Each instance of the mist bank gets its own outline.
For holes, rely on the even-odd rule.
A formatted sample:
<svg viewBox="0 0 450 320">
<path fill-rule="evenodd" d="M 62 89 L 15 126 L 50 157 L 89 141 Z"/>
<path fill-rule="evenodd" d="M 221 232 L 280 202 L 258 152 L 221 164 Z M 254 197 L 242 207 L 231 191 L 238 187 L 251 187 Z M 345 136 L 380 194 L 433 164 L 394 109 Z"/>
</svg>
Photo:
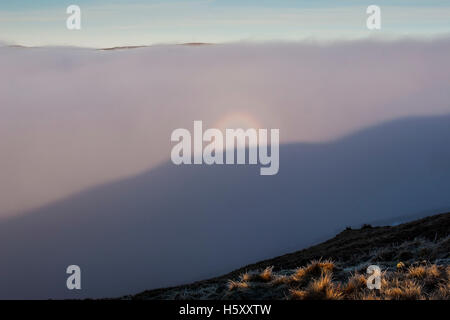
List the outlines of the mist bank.
<svg viewBox="0 0 450 320">
<path fill-rule="evenodd" d="M 258 166 L 241 166 L 175 165 L 169 162 L 141 174 L 86 190 L 76 195 L 0 223 L 0 254 L 2 261 L 0 272 L 0 298 L 58 298 L 111 297 L 140 292 L 147 289 L 177 285 L 224 274 L 248 264 L 304 248 L 334 235 L 348 226 L 357 226 L 377 220 L 390 220 L 427 211 L 433 214 L 450 205 L 448 194 L 450 186 L 450 116 L 402 119 L 369 128 L 329 143 L 301 143 L 285 144 L 280 147 L 280 170 L 276 176 L 260 176 Z M 73 264 L 80 265 L 82 272 L 82 291 L 69 291 L 66 287 L 66 267 Z"/>
<path fill-rule="evenodd" d="M 371 125 L 408 116 L 436 115 L 450 112 L 449 70 L 450 42 L 447 38 L 430 41 L 397 41 L 389 42 L 357 41 L 323 45 L 303 43 L 233 44 L 202 46 L 155 46 L 137 49 L 104 51 L 72 48 L 22 48 L 0 47 L 0 155 L 0 216 L 18 214 L 68 196 L 86 188 L 134 175 L 157 166 L 170 158 L 170 134 L 174 129 L 189 127 L 193 120 L 203 120 L 205 127 L 220 128 L 237 126 L 280 129 L 280 143 L 305 142 L 328 142 Z"/>
</svg>

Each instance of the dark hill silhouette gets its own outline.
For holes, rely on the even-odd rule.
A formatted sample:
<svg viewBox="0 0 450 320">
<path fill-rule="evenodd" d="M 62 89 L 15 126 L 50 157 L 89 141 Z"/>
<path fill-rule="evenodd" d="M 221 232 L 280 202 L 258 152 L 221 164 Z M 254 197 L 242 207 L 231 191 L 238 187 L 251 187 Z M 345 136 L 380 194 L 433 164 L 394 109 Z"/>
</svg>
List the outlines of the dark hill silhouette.
<svg viewBox="0 0 450 320">
<path fill-rule="evenodd" d="M 242 267 L 222 276 L 176 287 L 150 290 L 131 296 L 121 297 L 125 299 L 152 299 L 161 300 L 184 299 L 212 299 L 216 300 L 231 299 L 285 299 L 291 295 L 290 287 L 305 286 L 305 282 L 301 283 L 295 282 L 290 285 L 283 284 L 281 289 L 272 284 L 267 287 L 267 282 L 262 281 L 262 288 L 254 284 L 258 279 L 236 295 L 229 288 L 229 280 L 242 281 L 242 275 L 246 274 L 259 273 L 267 268 L 271 269 L 271 274 L 292 274 L 298 267 L 304 267 L 313 261 L 333 261 L 336 268 L 332 278 L 344 282 L 357 272 L 367 277 L 366 270 L 369 265 L 373 264 L 380 265 L 385 272 L 396 271 L 398 262 L 403 262 L 406 271 L 409 266 L 422 265 L 429 265 L 433 263 L 443 266 L 448 266 L 450 262 L 450 242 L 448 238 L 450 230 L 450 213 L 442 213 L 395 226 L 383 226 L 373 227 L 367 224 L 358 229 L 347 228 L 332 238 L 324 242 L 305 249 Z M 430 279 L 423 279 L 429 282 L 422 287 L 422 294 L 429 289 L 435 289 L 430 283 Z M 443 275 L 441 280 L 444 284 L 447 279 Z M 317 273 L 316 278 L 321 274 Z"/>
<path fill-rule="evenodd" d="M 280 147 L 280 172 L 274 176 L 259 176 L 259 166 L 176 166 L 168 163 L 138 176 L 94 188 L 15 218 L 0 223 L 0 298 L 68 298 L 118 296 L 153 288 L 170 286 L 220 275 L 244 265 L 306 247 L 334 234 L 346 226 L 358 226 L 369 221 L 392 219 L 397 217 L 450 206 L 450 116 L 398 120 L 360 131 L 333 142 L 321 144 L 289 144 Z M 71 264 L 80 265 L 82 272 L 82 291 L 67 291 L 65 268 Z"/>
</svg>

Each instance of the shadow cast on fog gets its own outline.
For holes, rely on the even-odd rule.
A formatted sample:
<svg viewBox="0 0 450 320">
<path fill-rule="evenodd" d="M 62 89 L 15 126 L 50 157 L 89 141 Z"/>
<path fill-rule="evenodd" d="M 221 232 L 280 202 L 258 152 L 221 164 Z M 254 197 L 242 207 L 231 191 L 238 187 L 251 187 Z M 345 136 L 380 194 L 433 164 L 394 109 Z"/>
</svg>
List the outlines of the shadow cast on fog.
<svg viewBox="0 0 450 320">
<path fill-rule="evenodd" d="M 111 297 L 135 293 L 147 289 L 184 283 L 218 275 L 253 262 L 303 248 L 349 225 L 358 226 L 369 221 L 394 218 L 398 216 L 449 206 L 450 174 L 450 116 L 398 119 L 397 120 L 363 130 L 333 142 L 321 144 L 290 144 L 280 146 L 280 172 L 274 176 L 259 176 L 259 165 L 209 166 L 178 166 L 168 163 L 141 175 L 94 188 L 20 216 L 0 223 L 0 298 L 60 298 Z M 82 289 L 77 291 L 66 290 L 66 267 L 72 264 L 81 266 Z"/>
</svg>

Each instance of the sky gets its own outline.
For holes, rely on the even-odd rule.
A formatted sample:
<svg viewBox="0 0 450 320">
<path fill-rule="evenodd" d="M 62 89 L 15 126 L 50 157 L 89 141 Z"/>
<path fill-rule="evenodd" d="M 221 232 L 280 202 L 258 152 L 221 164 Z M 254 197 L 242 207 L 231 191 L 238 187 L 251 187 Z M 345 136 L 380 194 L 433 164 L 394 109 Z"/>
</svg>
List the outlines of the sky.
<svg viewBox="0 0 450 320">
<path fill-rule="evenodd" d="M 158 0 L 113 0 L 109 1 L 93 0 L 0 0 L 0 41 L 10 44 L 29 46 L 65 45 L 95 48 L 166 43 L 205 42 L 217 43 L 230 42 L 292 41 L 307 40 L 329 41 L 373 37 L 395 38 L 400 37 L 414 37 L 429 38 L 450 34 L 450 1 L 434 0 L 369 0 L 317 0 L 313 1 L 295 0 L 174 0 L 170 1 Z M 382 29 L 369 31 L 366 27 L 367 7 L 375 4 L 381 8 Z M 66 25 L 67 14 L 65 9 L 72 4 L 77 4 L 81 9 L 81 30 L 67 30 Z"/>
</svg>

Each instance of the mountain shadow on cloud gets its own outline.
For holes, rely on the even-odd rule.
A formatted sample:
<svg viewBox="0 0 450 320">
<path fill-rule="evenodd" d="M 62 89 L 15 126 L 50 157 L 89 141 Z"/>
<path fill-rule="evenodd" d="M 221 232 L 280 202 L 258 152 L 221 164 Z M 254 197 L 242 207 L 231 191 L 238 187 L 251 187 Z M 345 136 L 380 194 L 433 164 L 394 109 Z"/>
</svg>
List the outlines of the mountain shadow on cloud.
<svg viewBox="0 0 450 320">
<path fill-rule="evenodd" d="M 0 298 L 58 298 L 111 297 L 134 293 L 147 289 L 184 283 L 219 275 L 252 262 L 300 249 L 334 233 L 345 227 L 450 206 L 450 116 L 397 120 L 363 130 L 333 142 L 320 144 L 289 144 L 280 147 L 280 172 L 274 176 L 259 176 L 259 166 L 240 165 L 232 166 L 178 166 L 168 163 L 143 174 L 91 189 L 20 216 L 0 223 Z M 82 273 L 82 291 L 66 290 L 66 267 L 72 264 L 80 265 Z"/>
</svg>

